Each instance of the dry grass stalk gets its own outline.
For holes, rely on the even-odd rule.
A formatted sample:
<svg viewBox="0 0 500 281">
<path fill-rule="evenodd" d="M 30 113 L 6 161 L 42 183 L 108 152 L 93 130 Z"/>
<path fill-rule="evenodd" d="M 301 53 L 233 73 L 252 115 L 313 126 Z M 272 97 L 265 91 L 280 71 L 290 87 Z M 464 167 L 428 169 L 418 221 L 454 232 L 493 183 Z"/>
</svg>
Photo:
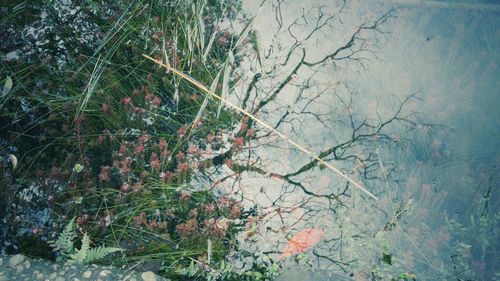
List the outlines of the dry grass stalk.
<svg viewBox="0 0 500 281">
<path fill-rule="evenodd" d="M 286 135 L 280 132 L 272 127 L 249 112 L 245 110 L 237 105 L 219 96 L 212 91 L 211 91 L 204 85 L 198 81 L 191 77 L 172 67 L 165 64 L 160 60 L 157 60 L 147 55 L 143 54 L 144 57 L 167 69 L 198 88 L 199 89 L 229 106 L 234 109 L 245 115 L 254 121 L 277 135 L 281 138 L 308 155 L 334 172 L 342 178 L 352 184 L 357 188 L 362 191 L 373 199 L 378 200 L 378 198 L 370 192 L 359 183 L 335 167 L 318 156 L 314 155 L 310 150 L 292 140 Z"/>
</svg>

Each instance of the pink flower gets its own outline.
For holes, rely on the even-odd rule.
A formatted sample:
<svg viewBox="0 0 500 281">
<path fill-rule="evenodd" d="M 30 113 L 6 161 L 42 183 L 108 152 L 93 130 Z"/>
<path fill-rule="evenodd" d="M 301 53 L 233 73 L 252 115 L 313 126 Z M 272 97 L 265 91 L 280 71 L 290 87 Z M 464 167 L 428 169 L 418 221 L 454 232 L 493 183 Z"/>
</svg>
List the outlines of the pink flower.
<svg viewBox="0 0 500 281">
<path fill-rule="evenodd" d="M 239 204 L 234 204 L 231 208 L 230 212 L 229 213 L 229 217 L 232 219 L 236 219 L 240 217 L 241 211 L 241 206 L 240 208 Z"/>
<path fill-rule="evenodd" d="M 126 193 L 130 191 L 131 187 L 130 183 L 126 182 L 125 183 L 124 182 L 120 188 L 120 191 L 124 193 Z"/>
<path fill-rule="evenodd" d="M 109 176 L 110 168 L 109 166 L 101 166 L 101 171 L 98 177 L 99 177 L 99 182 L 106 182 L 110 180 Z"/>
<path fill-rule="evenodd" d="M 209 215 L 215 210 L 216 206 L 214 203 L 209 203 L 204 206 L 204 212 L 208 215 Z"/>
<path fill-rule="evenodd" d="M 240 131 L 243 132 L 247 129 L 247 126 L 248 118 L 246 115 L 242 117 L 241 122 Z"/>
<path fill-rule="evenodd" d="M 156 154 L 153 154 L 155 157 L 152 156 L 150 161 L 151 169 L 154 171 L 156 171 L 160 169 L 161 163 L 157 157 Z"/>
<path fill-rule="evenodd" d="M 195 220 L 194 218 L 189 220 L 185 223 L 182 223 L 176 226 L 176 229 L 179 234 L 184 235 L 189 235 L 196 231 L 198 227 L 198 223 L 196 219 Z"/>
<path fill-rule="evenodd" d="M 163 149 L 160 153 L 161 158 L 165 159 L 169 157 L 171 153 L 169 150 L 164 149 L 164 151 Z"/>
<path fill-rule="evenodd" d="M 99 135 L 98 138 L 98 144 L 100 144 L 104 143 L 105 139 L 106 141 L 106 136 L 102 135 Z"/>
<path fill-rule="evenodd" d="M 145 212 L 141 212 L 138 216 L 133 217 L 133 219 L 136 225 L 146 225 L 147 223 L 146 215 Z"/>
<path fill-rule="evenodd" d="M 195 207 L 193 210 L 192 208 L 189 212 L 189 217 L 193 218 L 197 218 L 198 216 L 198 211 Z"/>
<path fill-rule="evenodd" d="M 213 133 L 209 133 L 211 134 L 207 135 L 207 140 L 210 144 L 211 143 L 215 141 L 215 135 Z"/>
<path fill-rule="evenodd" d="M 184 126 L 183 126 L 179 128 L 177 132 L 177 133 L 179 137 L 183 137 L 186 133 L 187 132 L 187 128 Z"/>
<path fill-rule="evenodd" d="M 131 171 L 130 167 L 131 159 L 127 157 L 128 158 L 123 159 L 120 163 L 121 167 L 120 171 L 122 175 L 125 174 L 129 173 Z"/>
<path fill-rule="evenodd" d="M 121 103 L 124 105 L 130 105 L 132 100 L 133 99 L 129 96 L 122 98 Z"/>
<path fill-rule="evenodd" d="M 184 158 L 185 160 L 185 154 L 183 152 L 179 151 L 176 155 L 175 158 L 179 161 L 183 160 Z"/>
<path fill-rule="evenodd" d="M 224 208 L 228 208 L 233 202 L 226 196 L 222 196 L 219 200 L 219 205 Z"/>
<path fill-rule="evenodd" d="M 139 137 L 139 141 L 144 144 L 144 143 L 148 142 L 151 138 L 151 136 L 149 134 L 145 133 L 143 134 Z"/>
<path fill-rule="evenodd" d="M 244 144 L 244 138 L 242 137 L 237 137 L 233 140 L 233 144 L 232 146 L 233 150 L 240 150 Z"/>
<path fill-rule="evenodd" d="M 161 100 L 158 96 L 154 96 L 154 97 L 151 102 L 152 104 L 153 105 L 158 107 L 159 105 L 160 107 L 161 101 Z"/>
<path fill-rule="evenodd" d="M 84 214 L 78 217 L 77 218 L 76 220 L 78 225 L 80 225 L 85 224 L 88 220 L 88 216 L 89 218 L 88 214 Z"/>
<path fill-rule="evenodd" d="M 177 172 L 180 173 L 187 172 L 189 169 L 189 164 L 186 162 L 182 162 L 178 164 L 177 168 Z"/>
<path fill-rule="evenodd" d="M 232 169 L 233 165 L 233 161 L 231 159 L 227 159 L 223 162 L 227 165 L 228 168 Z"/>
<path fill-rule="evenodd" d="M 200 148 L 196 145 L 190 145 L 187 152 L 193 155 L 194 156 L 199 156 L 200 154 Z"/>
<path fill-rule="evenodd" d="M 137 145 L 134 149 L 134 153 L 137 154 L 142 154 L 144 152 L 145 148 L 143 144 L 141 143 Z"/>
<path fill-rule="evenodd" d="M 246 137 L 253 137 L 255 134 L 255 130 L 253 129 L 248 129 L 246 133 Z"/>
<path fill-rule="evenodd" d="M 165 150 L 167 148 L 167 144 L 166 140 L 162 138 L 162 139 L 159 140 L 158 144 L 158 148 L 161 150 Z"/>
<path fill-rule="evenodd" d="M 157 228 L 158 226 L 158 224 L 156 220 L 152 220 L 149 224 L 149 227 L 153 228 Z"/>
<path fill-rule="evenodd" d="M 187 191 L 182 191 L 180 195 L 179 200 L 184 202 L 190 199 L 191 195 L 191 193 Z"/>
<path fill-rule="evenodd" d="M 226 235 L 227 230 L 229 226 L 229 221 L 225 218 L 218 218 L 213 226 L 212 230 L 212 234 L 216 236 L 223 237 Z"/>
<path fill-rule="evenodd" d="M 37 234 L 42 232 L 42 229 L 38 227 L 33 227 L 32 229 L 32 233 L 36 235 Z"/>
<path fill-rule="evenodd" d="M 128 148 L 127 147 L 126 142 L 120 144 L 119 153 L 118 151 L 119 155 L 124 155 L 128 152 Z"/>
<path fill-rule="evenodd" d="M 166 182 L 172 178 L 173 177 L 173 173 L 171 171 L 168 171 L 160 173 L 160 179 L 165 182 Z"/>
<path fill-rule="evenodd" d="M 102 112 L 104 113 L 108 113 L 110 108 L 110 105 L 106 103 L 103 103 L 101 109 Z"/>
</svg>

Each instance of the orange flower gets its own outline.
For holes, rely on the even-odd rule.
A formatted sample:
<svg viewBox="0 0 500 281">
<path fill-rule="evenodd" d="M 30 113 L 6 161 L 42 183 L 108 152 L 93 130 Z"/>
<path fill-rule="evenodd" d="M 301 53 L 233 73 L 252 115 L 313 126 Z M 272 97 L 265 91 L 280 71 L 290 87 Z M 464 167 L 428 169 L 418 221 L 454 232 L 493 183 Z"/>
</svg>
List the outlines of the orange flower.
<svg viewBox="0 0 500 281">
<path fill-rule="evenodd" d="M 310 248 L 319 242 L 324 235 L 325 234 L 324 230 L 316 228 L 309 228 L 301 231 L 294 236 L 289 240 L 287 245 L 279 258 L 279 259 L 283 259 L 294 254 L 301 253 Z"/>
</svg>

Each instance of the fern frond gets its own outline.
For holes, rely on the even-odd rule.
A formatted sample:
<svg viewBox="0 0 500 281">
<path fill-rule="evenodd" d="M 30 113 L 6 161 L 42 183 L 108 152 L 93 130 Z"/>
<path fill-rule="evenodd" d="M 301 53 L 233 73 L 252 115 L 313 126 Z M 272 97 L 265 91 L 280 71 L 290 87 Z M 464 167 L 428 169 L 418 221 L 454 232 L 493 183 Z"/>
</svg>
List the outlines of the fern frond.
<svg viewBox="0 0 500 281">
<path fill-rule="evenodd" d="M 105 247 L 101 245 L 101 246 L 96 247 L 89 250 L 87 254 L 86 258 L 84 262 L 89 263 L 94 261 L 103 259 L 103 258 L 112 253 L 120 251 L 124 251 L 125 250 L 121 248 L 111 247 Z"/>
<path fill-rule="evenodd" d="M 75 224 L 74 222 L 75 218 L 73 218 L 66 226 L 62 233 L 59 236 L 59 237 L 55 243 L 51 245 L 55 248 L 53 250 L 58 252 L 63 256 L 68 256 L 74 253 L 75 249 L 74 248 L 73 241 L 76 237 L 75 232 Z"/>
<path fill-rule="evenodd" d="M 90 248 L 90 241 L 89 237 L 87 233 L 85 233 L 82 239 L 82 243 L 81 247 L 76 253 L 71 255 L 70 257 L 71 261 L 79 263 L 83 263 L 86 259 Z"/>
</svg>

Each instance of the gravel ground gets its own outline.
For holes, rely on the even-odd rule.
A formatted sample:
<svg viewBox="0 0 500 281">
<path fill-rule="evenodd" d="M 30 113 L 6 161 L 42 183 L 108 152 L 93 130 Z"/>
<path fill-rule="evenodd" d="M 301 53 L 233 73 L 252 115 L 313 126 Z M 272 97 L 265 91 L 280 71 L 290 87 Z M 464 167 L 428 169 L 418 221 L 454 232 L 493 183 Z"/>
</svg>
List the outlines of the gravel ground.
<svg viewBox="0 0 500 281">
<path fill-rule="evenodd" d="M 33 280 L 56 281 L 103 280 L 154 281 L 169 280 L 158 276 L 150 271 L 140 273 L 121 270 L 117 268 L 106 266 L 75 264 L 57 264 L 46 260 L 38 259 L 32 259 L 19 254 L 12 256 L 6 256 L 0 255 L 0 281 L 9 281 L 14 280 L 19 281 L 24 280 L 35 281 Z"/>
</svg>

